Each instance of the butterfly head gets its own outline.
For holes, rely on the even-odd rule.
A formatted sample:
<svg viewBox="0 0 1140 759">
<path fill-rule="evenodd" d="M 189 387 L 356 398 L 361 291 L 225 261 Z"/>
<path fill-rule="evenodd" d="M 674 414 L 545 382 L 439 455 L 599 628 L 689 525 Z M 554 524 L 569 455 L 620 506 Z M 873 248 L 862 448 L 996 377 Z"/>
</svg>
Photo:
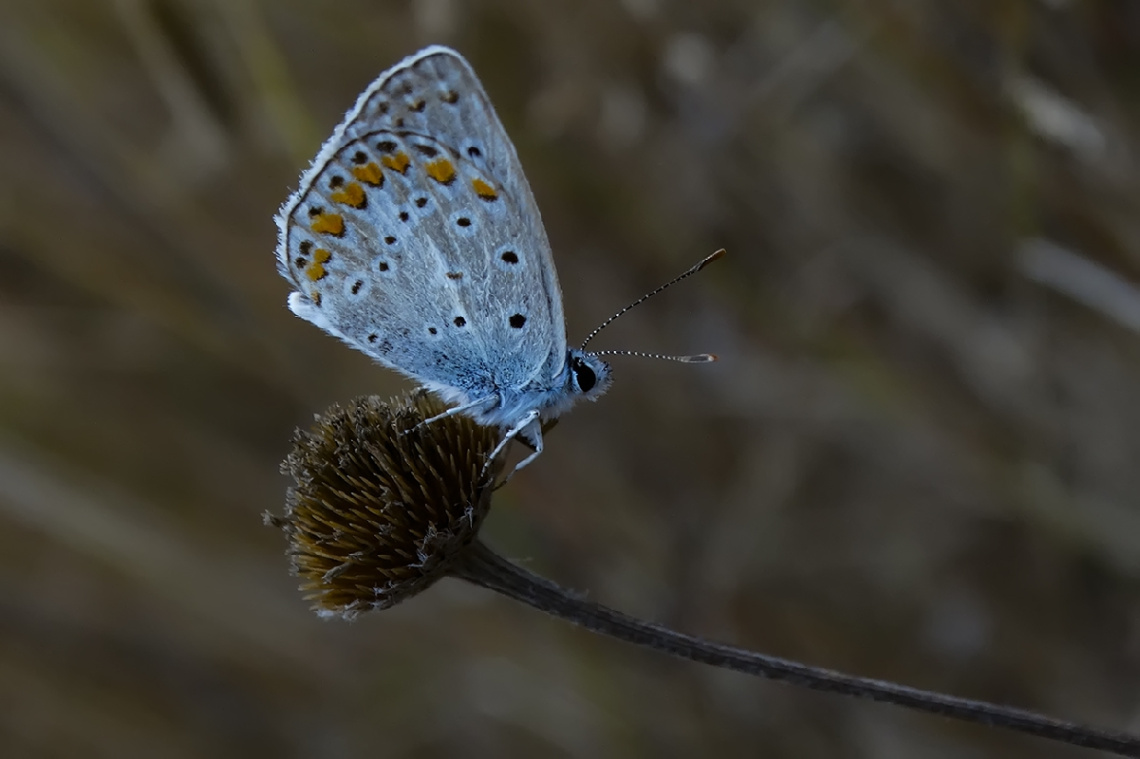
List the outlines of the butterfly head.
<svg viewBox="0 0 1140 759">
<path fill-rule="evenodd" d="M 588 352 L 577 348 L 571 348 L 568 352 L 567 362 L 568 370 L 568 388 L 575 396 L 591 400 L 595 400 L 607 390 L 612 380 L 610 365 L 595 353 Z"/>
</svg>

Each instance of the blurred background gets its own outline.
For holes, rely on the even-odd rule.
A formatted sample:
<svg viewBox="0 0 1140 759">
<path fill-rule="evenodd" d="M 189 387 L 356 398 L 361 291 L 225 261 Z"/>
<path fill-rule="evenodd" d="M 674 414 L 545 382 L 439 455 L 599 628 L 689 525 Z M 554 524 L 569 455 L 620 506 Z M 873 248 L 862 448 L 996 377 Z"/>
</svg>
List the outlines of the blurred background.
<svg viewBox="0 0 1140 759">
<path fill-rule="evenodd" d="M 729 257 L 614 324 L 592 347 L 721 354 L 713 367 L 618 359 L 610 394 L 565 416 L 540 459 L 500 492 L 483 536 L 507 556 L 600 602 L 701 635 L 828 667 L 1140 731 L 1140 4 L 1132 0 L 801 0 L 611 1 L 1 0 L 0 30 L 0 749 L 6 757 L 160 757 L 1083 757 L 1076 749 L 728 674 L 604 640 L 451 579 L 399 607 L 349 623 L 316 619 L 288 574 L 282 535 L 262 525 L 263 511 L 281 512 L 287 480 L 277 472 L 294 430 L 335 400 L 401 391 L 407 384 L 285 310 L 286 284 L 275 272 L 273 214 L 356 95 L 382 70 L 429 42 L 453 45 L 472 61 L 513 138 L 543 212 L 564 290 L 571 344 L 615 310 L 721 246 Z"/>
</svg>

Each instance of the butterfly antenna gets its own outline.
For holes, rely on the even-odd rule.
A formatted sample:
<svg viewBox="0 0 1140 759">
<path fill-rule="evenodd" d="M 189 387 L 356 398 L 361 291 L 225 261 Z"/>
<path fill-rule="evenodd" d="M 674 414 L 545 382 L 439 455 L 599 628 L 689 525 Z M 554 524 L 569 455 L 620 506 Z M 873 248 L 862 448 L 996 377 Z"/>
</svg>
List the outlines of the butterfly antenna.
<svg viewBox="0 0 1140 759">
<path fill-rule="evenodd" d="M 714 354 L 677 355 L 659 354 L 636 351 L 618 350 L 607 350 L 594 353 L 594 355 L 601 356 L 610 355 L 633 356 L 665 360 L 691 364 L 696 363 L 709 363 L 717 361 L 718 357 Z"/>
<path fill-rule="evenodd" d="M 710 263 L 724 256 L 727 251 L 720 249 L 707 257 L 680 275 L 643 296 L 620 310 L 597 327 L 586 337 L 581 346 L 583 349 L 594 337 L 615 320 L 630 310 L 675 284 L 698 272 Z M 709 358 L 710 354 L 702 354 L 698 356 L 669 356 L 623 351 L 606 351 L 597 355 L 630 355 L 650 357 L 681 361 L 687 363 L 700 363 L 715 360 L 715 356 Z"/>
</svg>

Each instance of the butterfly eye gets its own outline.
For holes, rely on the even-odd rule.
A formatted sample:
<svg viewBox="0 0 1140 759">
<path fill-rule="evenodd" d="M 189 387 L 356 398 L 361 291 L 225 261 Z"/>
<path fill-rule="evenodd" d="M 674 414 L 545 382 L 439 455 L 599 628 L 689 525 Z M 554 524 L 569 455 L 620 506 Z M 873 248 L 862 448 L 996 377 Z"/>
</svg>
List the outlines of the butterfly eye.
<svg viewBox="0 0 1140 759">
<path fill-rule="evenodd" d="M 597 379 L 595 372 L 584 362 L 579 359 L 575 359 L 571 367 L 579 388 L 583 393 L 588 392 L 595 386 Z"/>
</svg>

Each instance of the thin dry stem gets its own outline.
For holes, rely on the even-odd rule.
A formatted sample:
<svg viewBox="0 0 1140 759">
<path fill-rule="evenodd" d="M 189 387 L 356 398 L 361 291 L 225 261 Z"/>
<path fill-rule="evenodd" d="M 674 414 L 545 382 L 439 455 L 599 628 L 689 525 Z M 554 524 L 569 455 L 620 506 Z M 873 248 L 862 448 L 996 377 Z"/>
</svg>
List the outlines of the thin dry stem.
<svg viewBox="0 0 1140 759">
<path fill-rule="evenodd" d="M 957 720 L 1003 728 L 1077 746 L 1106 751 L 1123 756 L 1140 757 L 1140 738 L 1126 733 L 1098 729 L 1015 708 L 918 689 L 886 681 L 854 676 L 689 636 L 582 599 L 555 584 L 499 556 L 477 539 L 453 564 L 451 574 L 598 633 L 697 662 L 819 690 L 888 703 Z"/>
</svg>

